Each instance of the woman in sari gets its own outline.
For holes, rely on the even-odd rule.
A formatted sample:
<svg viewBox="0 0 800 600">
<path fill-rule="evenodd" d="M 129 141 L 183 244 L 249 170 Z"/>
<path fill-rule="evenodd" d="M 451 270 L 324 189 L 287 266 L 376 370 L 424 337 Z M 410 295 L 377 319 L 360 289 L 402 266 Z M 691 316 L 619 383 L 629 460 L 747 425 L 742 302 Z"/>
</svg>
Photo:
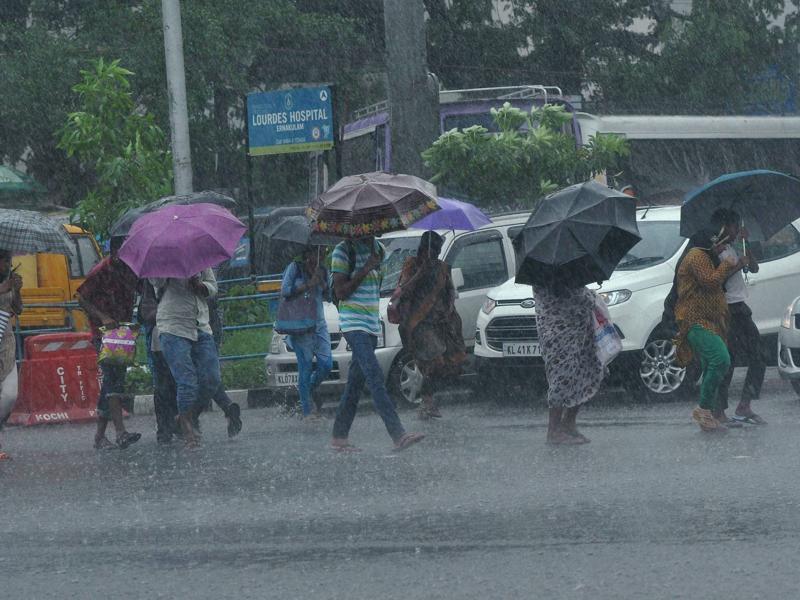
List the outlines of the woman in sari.
<svg viewBox="0 0 800 600">
<path fill-rule="evenodd" d="M 692 412 L 693 419 L 704 432 L 727 432 L 727 427 L 717 417 L 724 413 L 719 403 L 718 390 L 730 367 L 730 357 L 726 344 L 728 321 L 728 308 L 724 287 L 725 281 L 735 272 L 747 264 L 748 258 L 721 261 L 719 255 L 724 249 L 725 240 L 716 241 L 709 232 L 700 232 L 690 239 L 690 249 L 680 262 L 677 271 L 677 301 L 675 307 L 675 318 L 678 326 L 677 345 L 677 357 L 680 364 L 688 365 L 695 353 L 699 358 L 702 369 L 702 380 L 699 405 Z"/>
<path fill-rule="evenodd" d="M 1 338 L 0 343 L 0 430 L 8 418 L 16 402 L 18 393 L 18 380 L 16 362 L 16 342 L 11 317 L 21 314 L 23 309 L 20 291 L 22 287 L 22 278 L 11 269 L 11 253 L 5 250 L 0 250 L 0 310 L 5 324 L 0 331 Z M 5 460 L 11 457 L 4 452 L 0 451 L 0 460 Z"/>
<path fill-rule="evenodd" d="M 462 332 L 462 323 L 455 307 L 456 292 L 451 278 L 449 265 L 438 259 L 444 239 L 434 231 L 426 231 L 422 236 L 417 256 L 406 258 L 398 285 L 400 291 L 393 301 L 398 303 L 400 313 L 400 332 L 404 347 L 414 359 L 422 372 L 423 380 L 421 391 L 422 401 L 419 413 L 420 418 L 438 418 L 442 416 L 435 404 L 433 395 L 446 381 L 458 375 L 466 358 L 466 353 Z"/>
<path fill-rule="evenodd" d="M 581 406 L 597 394 L 605 375 L 605 369 L 598 358 L 595 340 L 593 314 L 596 295 L 584 286 L 567 287 L 555 285 L 534 285 L 533 290 L 536 307 L 537 327 L 548 385 L 547 399 L 549 410 L 547 443 L 572 445 L 589 443 L 589 439 L 577 430 L 576 418 Z"/>
</svg>

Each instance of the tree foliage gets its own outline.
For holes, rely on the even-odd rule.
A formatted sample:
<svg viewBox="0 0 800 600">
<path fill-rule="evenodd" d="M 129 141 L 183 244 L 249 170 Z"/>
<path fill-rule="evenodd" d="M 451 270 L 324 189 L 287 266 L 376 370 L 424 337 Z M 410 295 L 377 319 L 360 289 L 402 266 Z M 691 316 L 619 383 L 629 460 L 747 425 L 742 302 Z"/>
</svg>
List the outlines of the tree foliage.
<svg viewBox="0 0 800 600">
<path fill-rule="evenodd" d="M 627 154 L 627 144 L 617 136 L 592 137 L 586 146 L 578 146 L 574 136 L 564 131 L 573 118 L 562 106 L 548 105 L 533 108 L 529 114 L 506 103 L 499 109 L 492 109 L 492 117 L 500 132 L 492 136 L 484 126 L 474 126 L 463 130 L 453 129 L 443 134 L 423 155 L 427 165 L 435 174 L 432 180 L 447 192 L 468 197 L 485 207 L 531 206 L 546 193 L 567 185 L 587 180 L 606 169 L 612 168 L 618 159 Z"/>
<path fill-rule="evenodd" d="M 96 234 L 106 237 L 112 222 L 126 210 L 170 193 L 172 177 L 171 156 L 165 134 L 155 123 L 153 116 L 138 110 L 130 92 L 129 78 L 133 73 L 121 67 L 118 60 L 107 63 L 101 58 L 89 69 L 81 71 L 82 82 L 72 88 L 79 98 L 80 110 L 69 113 L 60 133 L 59 148 L 65 151 L 67 156 L 76 158 L 91 182 L 89 192 L 78 203 L 73 213 L 76 221 Z"/>
</svg>

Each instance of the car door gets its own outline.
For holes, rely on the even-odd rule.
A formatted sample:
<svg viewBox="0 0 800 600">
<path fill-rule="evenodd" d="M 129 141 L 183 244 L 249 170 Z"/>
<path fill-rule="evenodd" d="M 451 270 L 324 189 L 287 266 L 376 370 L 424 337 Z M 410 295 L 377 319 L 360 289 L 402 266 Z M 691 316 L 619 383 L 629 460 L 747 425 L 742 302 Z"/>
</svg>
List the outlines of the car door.
<svg viewBox="0 0 800 600">
<path fill-rule="evenodd" d="M 458 290 L 459 294 L 456 306 L 462 320 L 464 340 L 471 346 L 474 341 L 474 335 L 478 313 L 488 290 L 506 281 L 509 275 L 503 236 L 500 231 L 494 229 L 480 231 L 460 236 L 449 250 L 445 260 L 451 267 L 461 269 L 465 284 Z"/>
<path fill-rule="evenodd" d="M 777 333 L 786 306 L 800 293 L 800 233 L 796 226 L 792 223 L 760 245 L 760 267 L 758 273 L 749 273 L 746 277 L 749 295 L 748 304 L 753 312 L 753 318 L 762 335 Z"/>
</svg>

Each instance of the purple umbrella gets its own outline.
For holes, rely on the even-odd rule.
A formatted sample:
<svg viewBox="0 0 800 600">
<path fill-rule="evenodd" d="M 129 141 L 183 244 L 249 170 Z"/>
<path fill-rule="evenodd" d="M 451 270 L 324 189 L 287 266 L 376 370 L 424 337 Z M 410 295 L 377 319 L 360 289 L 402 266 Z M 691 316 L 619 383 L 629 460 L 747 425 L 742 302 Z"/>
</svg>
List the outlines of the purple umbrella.
<svg viewBox="0 0 800 600">
<path fill-rule="evenodd" d="M 210 267 L 214 267 L 232 256 L 247 227 L 227 210 L 217 205 L 202 203 L 191 205 L 171 205 L 139 217 L 131 228 L 126 241 L 120 249 L 119 256 L 139 277 L 189 278 Z"/>
<path fill-rule="evenodd" d="M 438 229 L 461 230 L 471 231 L 491 223 L 490 218 L 477 207 L 469 203 L 457 200 L 445 198 L 438 198 L 440 210 L 433 212 L 410 226 L 414 229 L 434 230 Z"/>
</svg>

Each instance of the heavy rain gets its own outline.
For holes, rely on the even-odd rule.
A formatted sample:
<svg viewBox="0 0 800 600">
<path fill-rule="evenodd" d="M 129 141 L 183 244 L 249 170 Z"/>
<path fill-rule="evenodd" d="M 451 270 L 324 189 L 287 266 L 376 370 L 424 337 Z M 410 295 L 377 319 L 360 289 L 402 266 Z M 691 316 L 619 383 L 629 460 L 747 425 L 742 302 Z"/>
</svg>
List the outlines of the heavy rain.
<svg viewBox="0 0 800 600">
<path fill-rule="evenodd" d="M 183 0 L 7 0 L 0 3 L 0 565 L 0 598 L 473 599 L 498 598 L 790 598 L 800 596 L 794 557 L 800 538 L 800 480 L 794 475 L 800 427 L 800 2 L 793 0 Z"/>
</svg>

